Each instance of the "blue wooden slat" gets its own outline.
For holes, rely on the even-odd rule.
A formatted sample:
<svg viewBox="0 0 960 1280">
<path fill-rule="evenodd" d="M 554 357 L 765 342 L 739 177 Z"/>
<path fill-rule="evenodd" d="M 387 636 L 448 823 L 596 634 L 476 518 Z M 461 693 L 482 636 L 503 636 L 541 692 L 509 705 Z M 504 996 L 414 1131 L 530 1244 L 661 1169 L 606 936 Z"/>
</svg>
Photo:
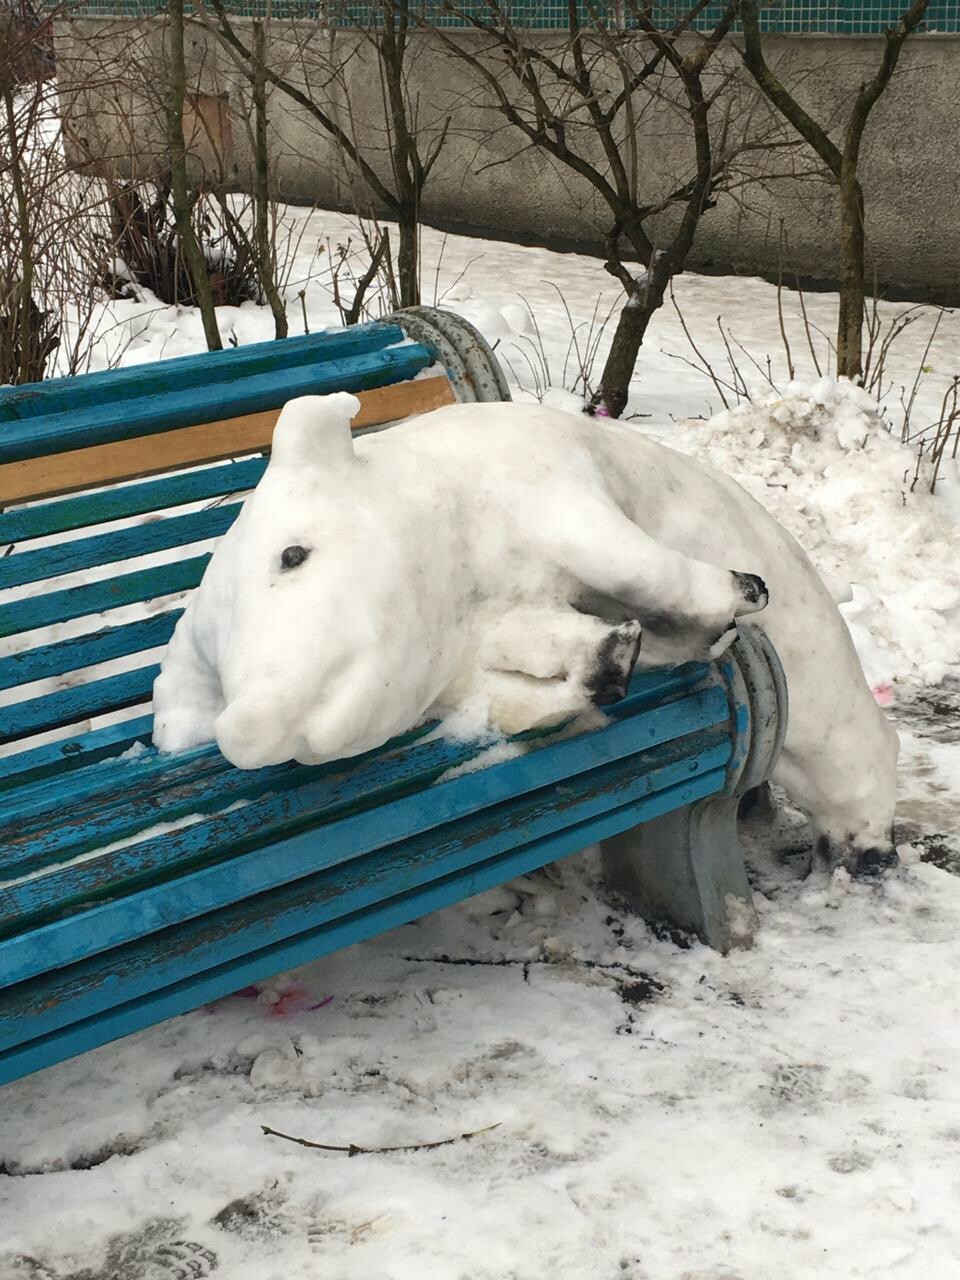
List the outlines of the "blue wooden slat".
<svg viewBox="0 0 960 1280">
<path fill-rule="evenodd" d="M 0 690 L 16 687 L 164 645 L 168 642 L 184 610 L 175 609 L 148 618 L 117 626 L 102 628 L 96 632 L 37 647 L 0 659 Z"/>
<path fill-rule="evenodd" d="M 23 786 L 51 776 L 66 777 L 112 757 L 119 756 L 137 743 L 148 743 L 152 733 L 152 716 L 141 716 L 78 735 L 60 739 L 55 742 L 0 757 L 0 785 L 4 803 Z"/>
<path fill-rule="evenodd" d="M 135 834 L 153 819 L 152 800 L 142 805 L 135 799 L 155 776 L 168 778 L 167 815 L 170 821 L 199 810 L 210 811 L 227 804 L 214 776 L 232 769 L 213 743 L 171 756 L 161 756 L 152 748 L 133 759 L 109 761 L 92 770 L 21 787 L 5 792 L 0 840 L 0 879 L 6 879 L 65 861 L 89 850 Z M 245 773 L 256 781 L 250 793 L 268 797 L 267 801 L 230 816 L 228 825 L 194 830 L 186 856 L 195 859 L 214 854 L 224 845 L 237 850 L 243 842 L 289 826 L 306 816 L 315 821 L 332 810 L 427 783 L 474 757 L 475 744 L 443 740 L 419 741 L 432 727 L 425 725 L 355 759 L 311 768 L 289 764 Z M 87 865 L 70 891 L 88 896 L 104 883 L 151 874 L 178 861 L 179 853 L 164 841 L 159 847 L 159 862 L 141 845 L 139 854 L 114 854 Z M 631 708 L 634 716 L 676 690 L 679 675 L 696 673 L 682 670 L 641 674 L 632 684 L 632 695 L 613 710 Z M 643 733 L 653 729 L 661 741 L 678 734 L 693 722 L 679 717 L 676 710 L 647 717 Z M 710 721 L 723 717 L 722 702 L 714 692 L 712 702 L 694 702 L 693 714 Z M 516 740 L 549 739 L 551 731 L 518 735 Z M 270 796 L 295 785 L 304 788 L 295 796 Z M 54 899 L 68 888 L 51 881 L 49 892 Z M 76 819 L 67 825 L 56 820 L 66 810 Z M 62 759 L 72 762 L 75 757 L 65 749 Z M 17 759 L 0 762 L 12 769 Z M 287 776 L 292 767 L 298 771 L 292 779 Z"/>
<path fill-rule="evenodd" d="M 349 770 L 355 771 L 373 761 L 380 762 L 378 788 L 382 792 L 393 775 L 394 762 L 383 758 L 405 750 L 430 731 L 426 725 L 394 738 L 383 747 L 350 760 L 318 766 L 304 766 L 293 761 L 257 770 L 238 771 L 224 758 L 213 741 L 173 755 L 158 753 L 152 744 L 132 758 L 110 759 L 124 748 L 99 755 L 92 768 L 60 770 L 57 776 L 44 776 L 4 791 L 0 835 L 0 881 L 61 862 L 82 852 L 133 835 L 155 820 L 156 794 L 164 792 L 165 815 L 170 821 L 201 809 L 217 810 L 230 802 L 229 788 L 240 789 L 254 796 L 268 796 Z M 87 740 L 104 732 L 99 730 L 74 741 L 87 749 Z M 218 774 L 236 775 L 221 785 L 215 780 Z M 72 816 L 67 822 L 57 820 L 64 811 Z M 136 734 L 136 741 L 149 740 L 149 734 Z M 471 749 L 463 747 L 467 759 Z"/>
<path fill-rule="evenodd" d="M 119 1035 L 136 1029 L 128 1018 L 132 1001 L 165 1001 L 189 990 L 190 998 L 176 1009 L 162 1003 L 142 1025 L 232 991 L 243 984 L 355 942 L 581 849 L 586 845 L 722 789 L 725 773 L 719 769 L 644 800 L 614 808 L 532 841 L 530 829 L 502 823 L 496 836 L 478 843 L 465 828 L 439 848 L 423 840 L 323 874 L 267 900 L 243 904 L 212 924 L 183 925 L 151 940 L 82 964 L 57 978 L 41 979 L 8 991 L 3 1012 L 20 1013 L 20 1025 L 0 1026 L 0 1045 L 19 1043 L 75 1019 L 93 1017 L 109 1026 L 111 1009 L 120 1001 L 130 1002 L 118 1014 Z M 448 898 L 417 894 L 408 912 L 395 915 L 389 911 L 421 884 L 440 886 L 452 872 L 456 887 Z M 528 837 L 528 843 L 517 846 L 517 836 Z"/>
<path fill-rule="evenodd" d="M 271 803 L 256 815 L 244 809 L 244 820 L 230 830 L 230 849 L 242 833 L 258 832 L 265 821 L 271 827 L 294 814 L 314 819 L 316 810 L 335 801 L 326 788 L 313 789 L 292 807 L 282 802 L 281 793 L 351 770 L 349 785 L 354 801 L 368 789 L 381 796 L 422 776 L 424 786 L 449 766 L 448 755 L 396 764 L 393 755 L 408 748 L 429 730 L 426 725 L 394 739 L 382 748 L 347 761 L 309 767 L 292 762 L 256 770 L 237 771 L 211 742 L 174 755 L 160 755 L 152 746 L 132 758 L 105 760 L 95 768 L 45 778 L 4 792 L 0 838 L 0 881 L 55 866 L 83 853 L 132 836 L 156 822 L 159 805 L 165 822 L 201 812 L 218 812 L 239 798 L 270 798 Z M 376 783 L 356 771 L 375 761 Z M 456 761 L 468 760 L 474 751 L 462 744 Z M 97 868 L 110 868 L 114 854 L 96 860 Z M 163 857 L 177 861 L 177 849 L 164 847 Z M 219 853 L 215 831 L 211 847 Z"/>
<path fill-rule="evenodd" d="M 724 768 L 692 770 L 671 787 L 650 790 L 650 775 L 633 776 L 623 761 L 566 783 L 558 806 L 550 792 L 521 797 L 401 844 L 394 844 L 370 856 L 312 874 L 295 884 L 234 905 L 194 923 L 183 920 L 140 944 L 128 945 L 47 974 L 53 956 L 32 955 L 40 977 L 7 990 L 0 1011 L 0 1050 L 169 985 L 187 980 L 203 970 L 230 963 L 276 941 L 357 912 L 456 870 L 460 871 L 508 851 L 530 846 L 561 832 L 571 853 L 584 846 L 584 828 L 601 815 L 616 815 L 609 829 L 619 830 L 723 789 L 726 776 Z M 9 981 L 10 973 L 31 970 L 25 950 L 14 960 L 0 958 L 0 981 Z M 46 932 L 37 930 L 23 944 L 35 946 Z M 46 935 L 44 941 L 60 955 L 58 943 Z M 300 838 L 317 843 L 316 832 Z M 558 854 L 551 852 L 529 869 Z"/>
<path fill-rule="evenodd" d="M 627 695 L 617 703 L 603 708 L 605 714 L 611 719 L 622 719 L 655 702 L 665 701 L 669 697 L 697 689 L 710 675 L 711 667 L 705 662 L 688 662 L 673 668 L 659 668 L 634 672 L 630 682 Z"/>
<path fill-rule="evenodd" d="M 48 966 L 67 964 L 95 950 L 101 950 L 270 889 L 310 873 L 422 833 L 532 791 L 550 791 L 546 806 L 562 813 L 566 804 L 566 791 L 578 777 L 627 759 L 623 780 L 638 774 L 649 775 L 643 785 L 648 791 L 673 784 L 691 764 L 683 748 L 654 757 L 655 769 L 632 752 L 623 755 L 624 737 L 608 729 L 606 749 L 582 753 L 571 769 L 571 755 L 558 744 L 530 757 L 534 768 L 517 769 L 521 758 L 373 808 L 316 827 L 329 812 L 329 803 L 311 816 L 312 840 L 290 837 L 279 848 L 283 856 L 262 857 L 262 848 L 110 901 L 81 915 L 55 921 L 26 936 L 15 936 L 0 944 L 0 985 L 25 977 L 10 958 L 25 948 L 46 956 Z M 168 865 L 199 824 L 144 843 L 150 847 L 130 846 L 110 854 L 105 869 L 95 859 L 67 866 L 51 875 L 36 876 L 0 890 L 0 918 L 9 926 L 54 905 L 59 910 L 97 894 L 128 891 L 133 877 L 144 875 L 146 858 Z M 259 845 L 276 836 L 269 826 L 254 826 Z M 729 742 L 724 736 L 717 746 L 723 759 L 729 758 Z M 231 776 L 239 795 L 245 780 L 240 774 Z M 290 799 L 310 813 L 299 792 Z M 218 847 L 222 854 L 233 846 L 223 839 Z M 162 812 L 165 819 L 169 808 L 164 800 Z"/>
<path fill-rule="evenodd" d="M 189 590 L 197 586 L 210 559 L 209 553 L 173 563 L 116 576 L 97 582 L 34 596 L 0 607 L 0 636 L 17 634 L 55 623 L 104 612 L 119 607 Z"/>
<path fill-rule="evenodd" d="M 159 479 L 112 487 L 95 492 L 39 503 L 0 514 L 0 546 L 86 527 L 252 489 L 260 479 L 267 465 L 267 459 L 256 457 L 172 475 Z"/>
<path fill-rule="evenodd" d="M 152 718 L 148 716 L 133 719 L 39 747 L 0 757 L 0 789 L 5 790 L 4 802 L 10 803 L 13 791 L 25 784 L 60 774 L 67 775 L 123 753 L 136 743 L 149 743 L 152 729 Z M 658 698 L 699 683 L 708 669 L 704 664 L 687 664 L 675 670 L 637 673 L 632 681 L 630 698 L 652 703 Z M 618 718 L 629 701 L 625 701 L 606 710 Z M 386 750 L 397 745 L 388 743 Z"/>
<path fill-rule="evenodd" d="M 127 368 L 61 378 L 0 390 L 0 406 L 13 418 L 35 418 L 39 415 L 99 406 L 112 402 L 242 379 L 251 376 L 378 350 L 403 341 L 404 333 L 396 324 L 374 324 L 255 344 L 214 353 L 209 352 L 134 365 Z"/>
<path fill-rule="evenodd" d="M 115 761 L 79 776 L 49 779 L 5 797 L 5 827 L 0 840 L 0 882 L 48 868 L 22 895 L 0 896 L 0 931 L 20 922 L 24 911 L 59 905 L 68 898 L 88 898 L 112 885 L 130 886 L 160 872 L 168 873 L 183 864 L 234 851 L 305 820 L 317 823 L 329 815 L 415 785 L 427 786 L 446 769 L 471 758 L 476 749 L 464 744 L 433 743 L 388 760 L 375 755 L 373 768 L 354 767 L 344 776 L 344 763 L 310 768 L 292 763 L 253 771 L 235 770 L 213 744 L 171 757 L 146 752 L 133 760 Z M 162 804 L 163 821 L 173 821 L 198 812 L 217 813 L 244 796 L 254 801 L 242 809 L 198 824 L 189 839 L 158 837 L 70 866 L 70 860 L 87 851 L 136 835 L 157 820 L 157 807 Z M 56 822 L 57 812 L 73 813 L 71 820 Z"/>
<path fill-rule="evenodd" d="M 143 717 L 118 734 L 112 727 L 0 760 L 0 787 L 6 786 L 0 841 L 6 852 L 0 859 L 0 879 L 21 875 L 137 833 L 155 818 L 153 793 L 142 799 L 147 785 L 157 779 L 177 795 L 167 795 L 166 817 L 171 821 L 193 812 L 213 810 L 228 803 L 225 793 L 216 790 L 218 775 L 233 769 L 212 743 L 172 757 L 158 755 L 152 747 L 133 759 L 113 760 L 81 773 L 78 766 L 120 754 L 136 741 L 148 742 L 150 721 Z M 230 830 L 196 832 L 191 857 L 205 856 L 225 841 L 233 848 L 250 835 L 276 830 L 308 815 L 315 819 L 335 805 L 351 803 L 367 788 L 379 795 L 409 785 L 414 777 L 428 781 L 476 754 L 473 744 L 421 743 L 415 757 L 395 754 L 430 729 L 425 726 L 351 762 L 350 790 L 314 788 L 294 797 L 276 797 L 231 819 Z M 630 696 L 612 709 L 620 719 L 697 682 L 703 665 L 692 664 L 674 671 L 644 672 L 633 679 Z M 260 795 L 317 780 L 344 769 L 335 764 L 309 769 L 298 765 L 294 778 L 284 777 L 291 765 L 245 773 L 244 795 Z M 117 879 L 156 870 L 144 853 L 145 869 L 126 862 L 115 868 L 109 859 L 88 865 L 86 878 L 73 892 L 91 893 L 104 875 Z M 380 773 L 375 785 L 357 771 L 370 761 Z M 73 816 L 68 824 L 57 820 L 65 811 Z M 720 701 L 714 693 L 715 715 L 722 714 Z M 64 887 L 51 885 L 51 894 L 67 892 Z"/>
<path fill-rule="evenodd" d="M 140 399 L 37 417 L 6 425 L 0 433 L 0 464 L 158 433 L 205 422 L 277 408 L 293 397 L 309 394 L 323 394 L 339 390 L 357 391 L 408 380 L 432 363 L 432 355 L 423 345 L 413 344 L 288 369 L 183 391 L 170 390 Z"/>
<path fill-rule="evenodd" d="M 214 814 L 241 801 L 255 801 L 264 794 L 265 784 L 260 771 L 242 771 L 231 768 L 218 753 L 209 753 L 178 777 L 162 769 L 138 784 L 137 794 L 124 798 L 113 794 L 85 803 L 82 810 L 65 812 L 54 827 L 49 827 L 49 814 L 30 820 L 25 829 L 4 840 L 0 880 L 65 863 L 64 876 L 76 856 L 134 837 L 160 822 L 167 824 L 200 814 Z M 304 781 L 304 766 L 278 766 L 270 772 L 270 789 L 281 794 Z M 18 910 L 12 918 L 4 914 L 11 901 L 0 889 L 0 926 L 22 926 Z M 173 859 L 179 847 L 174 841 L 167 853 Z M 48 880 L 58 872 L 50 871 L 41 878 Z M 157 838 L 170 844 L 170 835 Z M 230 852 L 218 846 L 217 854 Z M 39 878 L 28 883 L 39 886 Z M 111 861 L 112 853 L 102 856 Z"/>
<path fill-rule="evenodd" d="M 222 536 L 239 515 L 243 503 L 231 503 L 183 515 L 154 520 L 120 530 L 72 540 L 37 550 L 20 552 L 0 559 L 0 590 L 48 579 L 96 566 L 103 565 L 209 540 Z"/>
<path fill-rule="evenodd" d="M 110 802 L 135 805 L 140 799 L 164 789 L 177 790 L 185 784 L 201 786 L 209 782 L 209 772 L 233 770 L 214 744 L 205 744 L 172 756 L 161 755 L 151 747 L 123 759 L 103 759 L 82 772 L 74 771 L 58 777 L 40 779 L 5 793 L 0 831 L 0 881 L 45 864 L 41 849 L 32 845 L 31 836 L 37 832 L 48 833 L 53 844 L 57 842 L 57 826 L 63 826 L 62 837 L 64 844 L 75 825 L 95 824 L 97 813 Z M 261 780 L 259 785 L 266 791 L 263 777 L 269 770 L 249 771 L 243 776 Z M 291 766 L 272 766 L 278 775 Z"/>
<path fill-rule="evenodd" d="M 390 829 L 369 806 L 412 786 L 420 789 L 394 807 L 391 820 L 402 825 L 403 836 L 421 829 L 416 823 L 441 822 L 462 791 L 474 806 L 492 803 L 490 789 L 532 790 L 614 759 L 726 721 L 729 713 L 721 690 L 713 689 L 680 702 L 649 710 L 627 722 L 510 762 L 508 771 L 469 776 L 457 792 L 433 792 L 424 800 L 423 788 L 447 770 L 471 759 L 478 749 L 472 743 L 429 742 L 385 758 L 378 751 L 357 762 L 342 762 L 314 771 L 209 772 L 192 785 L 175 774 L 177 785 L 162 796 L 164 821 L 224 808 L 235 799 L 269 791 L 284 791 L 228 814 L 32 880 L 24 894 L 4 899 L 0 919 L 8 925 L 17 915 L 92 896 L 181 865 L 262 844 L 270 834 L 308 821 L 314 825 L 362 802 L 367 812 L 363 824 L 325 833 L 325 845 L 332 848 L 334 839 L 359 839 L 368 826 L 377 840 L 390 839 Z M 14 831 L 6 838 L 1 879 L 10 879 L 128 837 L 157 820 L 153 797 L 106 804 L 91 814 L 68 794 L 69 820 L 49 823 L 49 830 L 32 830 L 39 822 L 35 804 L 29 811 L 12 797 L 8 804 Z M 117 789 L 124 794 L 138 789 L 135 768 L 123 771 Z M 236 869 L 248 866 L 235 858 L 226 879 L 237 889 Z"/>
<path fill-rule="evenodd" d="M 480 862 L 451 858 L 442 865 L 443 875 L 427 881 L 411 867 L 409 889 L 385 899 L 371 867 L 349 868 L 355 886 L 358 871 L 366 877 L 368 903 L 328 923 L 316 923 L 312 903 L 300 908 L 301 927 L 298 932 L 295 906 L 284 918 L 278 910 L 271 930 L 245 929 L 250 917 L 232 923 L 245 949 L 206 970 L 201 964 L 169 985 L 138 995 L 123 977 L 108 985 L 106 1004 L 101 997 L 99 1012 L 83 1014 L 78 1000 L 68 1004 L 68 1017 L 59 1021 L 56 1030 L 29 1032 L 24 1021 L 10 1048 L 0 1054 L 0 1083 L 7 1082 L 227 995 L 244 986 L 392 929 L 579 851 L 586 846 L 721 790 L 725 774 L 717 772 L 657 795 L 638 805 L 626 805 L 519 847 L 507 846 L 505 851 Z M 45 993 L 29 982 L 21 1007 L 35 1012 Z M 122 967 L 131 962 L 130 948 L 119 962 Z M 382 870 L 388 858 L 380 855 L 376 869 Z M 70 1013 L 75 1012 L 80 1016 L 70 1024 Z M 185 949 L 189 943 L 184 936 L 179 944 Z M 442 869 L 438 857 L 432 870 Z M 200 930 L 187 926 L 194 937 Z M 337 892 L 328 890 L 328 901 Z"/>
<path fill-rule="evenodd" d="M 158 663 L 147 667 L 92 681 L 0 708 L 0 743 L 6 743 L 77 722 L 93 716 L 130 707 L 150 700 L 154 680 L 161 670 Z"/>
</svg>

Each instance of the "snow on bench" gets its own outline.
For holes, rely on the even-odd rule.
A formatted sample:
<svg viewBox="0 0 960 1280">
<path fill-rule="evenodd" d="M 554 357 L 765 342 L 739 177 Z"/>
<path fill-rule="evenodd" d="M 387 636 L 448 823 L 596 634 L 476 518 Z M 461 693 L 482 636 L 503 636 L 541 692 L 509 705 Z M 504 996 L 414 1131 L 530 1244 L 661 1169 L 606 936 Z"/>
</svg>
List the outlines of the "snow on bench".
<svg viewBox="0 0 960 1280">
<path fill-rule="evenodd" d="M 364 757 L 317 767 L 288 764 L 245 772 L 232 767 L 213 745 L 161 757 L 151 745 L 150 697 L 159 657 L 210 554 L 262 473 L 279 407 L 293 395 L 339 390 L 359 393 L 363 407 L 354 427 L 379 425 L 455 400 L 510 398 L 495 359 L 478 334 L 455 316 L 422 307 L 389 322 L 0 392 L 0 543 L 11 548 L 0 565 L 0 1082 L 11 1080 L 433 911 L 603 840 L 608 879 L 647 912 L 668 917 L 722 950 L 749 943 L 755 921 L 735 829 L 738 797 L 768 776 L 783 737 L 786 699 L 780 664 L 760 629 L 747 626 L 721 661 L 639 674 L 604 726 L 572 737 L 555 731 L 525 736 L 526 753 L 475 768 L 480 746 L 430 736 L 429 725 Z"/>
</svg>

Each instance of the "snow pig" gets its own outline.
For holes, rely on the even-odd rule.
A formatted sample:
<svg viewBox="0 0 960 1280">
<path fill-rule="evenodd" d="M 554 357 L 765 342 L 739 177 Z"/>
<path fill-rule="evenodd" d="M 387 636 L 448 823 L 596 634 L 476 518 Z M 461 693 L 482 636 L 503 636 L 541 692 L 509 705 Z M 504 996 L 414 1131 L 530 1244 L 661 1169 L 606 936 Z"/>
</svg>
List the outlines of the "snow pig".
<svg viewBox="0 0 960 1280">
<path fill-rule="evenodd" d="M 312 764 L 366 752 L 436 712 L 471 703 L 496 729 L 515 732 L 621 696 L 634 664 L 657 666 L 718 653 L 733 636 L 735 618 L 756 613 L 776 646 L 788 679 L 792 711 L 776 779 L 810 817 L 821 853 L 859 870 L 891 859 L 897 737 L 867 687 L 846 626 L 816 571 L 795 540 L 733 480 L 622 425 L 536 405 L 500 403 L 454 405 L 355 440 L 349 428 L 360 402 L 344 393 L 294 399 L 281 412 L 266 473 L 217 549 L 171 640 L 154 691 L 156 744 L 169 752 L 215 739 L 233 764 L 250 769 L 294 758 Z"/>
</svg>

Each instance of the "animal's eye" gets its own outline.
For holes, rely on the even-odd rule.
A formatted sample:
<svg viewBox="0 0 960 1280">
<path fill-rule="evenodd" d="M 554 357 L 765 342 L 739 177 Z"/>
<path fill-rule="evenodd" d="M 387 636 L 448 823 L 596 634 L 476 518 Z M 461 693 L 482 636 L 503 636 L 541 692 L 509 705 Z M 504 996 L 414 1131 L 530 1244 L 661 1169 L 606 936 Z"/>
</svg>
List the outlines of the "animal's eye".
<svg viewBox="0 0 960 1280">
<path fill-rule="evenodd" d="M 281 571 L 291 570 L 296 568 L 303 564 L 310 554 L 310 549 L 299 545 L 292 545 L 285 548 L 280 557 Z"/>
</svg>

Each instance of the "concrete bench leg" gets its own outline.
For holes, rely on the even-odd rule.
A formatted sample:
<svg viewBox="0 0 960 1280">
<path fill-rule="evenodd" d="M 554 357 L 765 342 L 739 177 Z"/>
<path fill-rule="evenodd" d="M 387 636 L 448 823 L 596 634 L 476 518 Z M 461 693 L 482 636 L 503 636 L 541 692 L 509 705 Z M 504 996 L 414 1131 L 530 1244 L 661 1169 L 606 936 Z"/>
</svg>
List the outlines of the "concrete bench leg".
<svg viewBox="0 0 960 1280">
<path fill-rule="evenodd" d="M 604 872 L 608 885 L 649 918 L 669 920 L 721 952 L 751 945 L 757 922 L 737 831 L 737 815 L 741 796 L 767 781 L 778 757 L 786 731 L 788 708 L 787 687 L 777 655 L 760 626 L 741 622 L 738 638 L 730 649 L 720 679 L 728 691 L 737 738 L 724 792 L 666 815 L 601 843 Z"/>
<path fill-rule="evenodd" d="M 664 919 L 699 936 L 703 942 L 721 952 L 751 945 L 757 921 L 737 833 L 737 798 L 723 795 L 709 798 L 663 816 L 601 843 L 606 883 L 647 919 Z"/>
</svg>

